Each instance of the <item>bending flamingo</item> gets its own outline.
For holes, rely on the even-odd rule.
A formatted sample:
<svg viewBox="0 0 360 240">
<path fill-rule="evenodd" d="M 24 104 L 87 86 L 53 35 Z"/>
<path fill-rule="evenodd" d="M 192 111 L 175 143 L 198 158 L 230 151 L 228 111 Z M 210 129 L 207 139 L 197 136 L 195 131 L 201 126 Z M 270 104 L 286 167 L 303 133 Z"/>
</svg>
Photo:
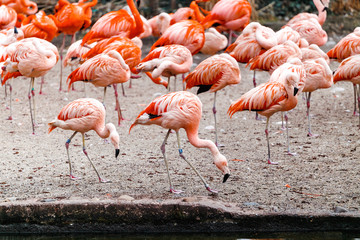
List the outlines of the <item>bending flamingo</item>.
<svg viewBox="0 0 360 240">
<path fill-rule="evenodd" d="M 285 63 L 274 71 L 271 76 L 270 81 L 262 84 L 257 87 L 252 89 L 244 94 L 229 107 L 228 112 L 230 118 L 235 112 L 247 110 L 252 111 L 256 111 L 267 118 L 265 132 L 267 141 L 268 155 L 268 163 L 271 164 L 278 164 L 271 161 L 270 152 L 269 135 L 268 130 L 269 118 L 275 113 L 281 111 L 288 111 L 297 106 L 297 94 L 300 89 L 300 92 L 304 83 L 302 80 L 305 76 L 305 71 L 303 67 L 301 69 L 297 63 L 295 67 L 291 63 L 287 64 Z M 297 59 L 300 65 L 302 65 L 299 59 Z"/>
<path fill-rule="evenodd" d="M 91 58 L 86 61 L 78 68 L 73 71 L 68 77 L 67 81 L 69 91 L 72 84 L 77 81 L 83 81 L 92 83 L 95 87 L 104 87 L 104 98 L 107 86 L 113 85 L 115 93 L 116 107 L 118 114 L 118 123 L 120 126 L 120 122 L 123 118 L 122 117 L 121 110 L 118 98 L 117 87 L 117 83 L 123 83 L 129 80 L 130 76 L 130 71 L 129 67 L 119 53 L 115 50 L 111 50 L 111 51 L 97 55 Z"/>
<path fill-rule="evenodd" d="M 318 15 L 312 13 L 308 13 L 304 12 L 305 13 L 300 13 L 295 16 L 291 19 L 289 20 L 288 24 L 292 24 L 298 21 L 312 19 L 314 19 L 319 22 L 320 25 L 323 25 L 326 19 L 327 15 L 327 8 L 328 10 L 330 0 L 313 0 L 313 2 L 318 11 Z"/>
<path fill-rule="evenodd" d="M 70 179 L 74 180 L 79 179 L 73 175 L 69 152 L 69 146 L 72 139 L 79 131 L 82 134 L 83 148 L 84 153 L 90 162 L 96 173 L 100 182 L 109 182 L 109 181 L 101 177 L 95 166 L 89 157 L 85 147 L 85 133 L 93 129 L 100 137 L 105 139 L 109 137 L 111 142 L 115 148 L 115 158 L 117 158 L 119 154 L 119 135 L 114 124 L 110 123 L 105 124 L 105 118 L 106 112 L 102 103 L 95 99 L 91 98 L 82 98 L 71 102 L 62 108 L 56 120 L 55 120 L 47 124 L 49 125 L 48 133 L 58 127 L 67 130 L 75 131 L 65 143 L 70 171 Z"/>
<path fill-rule="evenodd" d="M 172 92 L 154 99 L 138 116 L 130 128 L 129 133 L 134 126 L 139 124 L 146 125 L 156 124 L 168 130 L 164 140 L 161 146 L 161 150 L 165 160 L 170 186 L 170 193 L 179 193 L 182 192 L 174 189 L 171 182 L 167 159 L 165 153 L 165 148 L 167 140 L 170 134 L 171 130 L 175 131 L 177 136 L 179 152 L 180 157 L 184 159 L 201 179 L 208 191 L 212 192 L 216 192 L 215 190 L 211 189 L 206 181 L 189 161 L 185 157 L 183 154 L 183 150 L 180 145 L 180 140 L 179 131 L 182 127 L 186 131 L 189 142 L 194 146 L 198 148 L 208 148 L 211 152 L 213 156 L 215 165 L 225 174 L 223 181 L 225 183 L 230 175 L 230 170 L 229 170 L 226 157 L 221 154 L 216 146 L 212 141 L 200 139 L 198 136 L 198 130 L 202 112 L 202 104 L 199 98 L 195 95 L 186 91 L 180 91 L 178 92 Z"/>
<path fill-rule="evenodd" d="M 195 86 L 199 87 L 197 94 L 204 92 L 209 91 L 214 93 L 214 102 L 212 111 L 214 116 L 215 126 L 215 142 L 216 146 L 219 146 L 217 133 L 216 108 L 216 93 L 220 90 L 228 85 L 234 84 L 238 84 L 241 80 L 241 75 L 240 70 L 238 64 L 235 59 L 228 54 L 224 53 L 219 55 L 215 55 L 206 59 L 199 64 L 184 80 L 186 83 L 186 89 L 189 89 Z"/>
</svg>

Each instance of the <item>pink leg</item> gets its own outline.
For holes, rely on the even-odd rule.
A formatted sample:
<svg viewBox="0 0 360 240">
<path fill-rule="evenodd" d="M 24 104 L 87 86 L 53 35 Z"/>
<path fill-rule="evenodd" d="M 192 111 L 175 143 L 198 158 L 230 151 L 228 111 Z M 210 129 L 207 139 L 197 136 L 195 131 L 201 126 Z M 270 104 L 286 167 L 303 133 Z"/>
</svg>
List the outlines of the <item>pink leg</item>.
<svg viewBox="0 0 360 240">
<path fill-rule="evenodd" d="M 29 90 L 28 94 L 29 104 L 30 113 L 32 125 L 32 128 L 33 132 L 31 133 L 35 134 L 35 122 L 34 120 L 35 116 L 33 116 L 33 110 L 31 102 L 31 98 L 34 97 L 35 93 L 34 95 L 34 89 L 33 85 L 34 87 L 33 81 L 34 83 L 34 78 L 31 78 Z"/>
<path fill-rule="evenodd" d="M 69 146 L 72 139 L 76 134 L 78 132 L 74 132 L 70 138 L 66 141 L 65 146 L 67 151 L 68 161 L 70 171 L 70 175 L 69 176 L 71 180 L 75 180 L 80 179 L 79 177 L 75 177 L 73 174 L 72 169 L 72 167 L 69 155 Z"/>
<path fill-rule="evenodd" d="M 13 120 L 12 113 L 12 88 L 11 84 L 7 83 L 5 85 L 5 91 L 6 93 L 6 88 L 9 87 L 9 99 L 10 99 L 9 103 L 10 115 L 7 119 L 8 120 Z"/>
<path fill-rule="evenodd" d="M 292 153 L 290 150 L 290 144 L 288 130 L 288 117 L 286 113 L 284 115 L 286 123 L 286 127 L 287 139 L 287 153 L 288 155 L 292 155 L 292 156 L 296 155 L 296 153 Z"/>
<path fill-rule="evenodd" d="M 63 66 L 63 50 L 65 46 L 66 36 L 64 33 L 63 38 L 63 42 L 59 50 L 60 60 L 60 84 L 59 91 L 62 91 L 62 82 Z"/>
<path fill-rule="evenodd" d="M 267 141 L 268 155 L 268 164 L 279 164 L 276 162 L 272 162 L 270 156 L 270 150 L 269 137 L 268 128 L 269 118 L 267 118 L 266 125 L 266 127 L 265 132 Z"/>
<path fill-rule="evenodd" d="M 120 125 L 121 120 L 125 120 L 124 119 L 122 116 L 120 104 L 118 98 L 117 85 L 115 84 L 113 84 L 115 94 L 116 104 L 116 109 L 118 113 L 118 123 L 119 127 Z"/>
<path fill-rule="evenodd" d="M 43 85 L 44 83 L 45 85 L 45 78 L 43 75 L 41 78 L 40 90 L 39 93 L 40 95 L 44 93 L 42 91 Z"/>
</svg>

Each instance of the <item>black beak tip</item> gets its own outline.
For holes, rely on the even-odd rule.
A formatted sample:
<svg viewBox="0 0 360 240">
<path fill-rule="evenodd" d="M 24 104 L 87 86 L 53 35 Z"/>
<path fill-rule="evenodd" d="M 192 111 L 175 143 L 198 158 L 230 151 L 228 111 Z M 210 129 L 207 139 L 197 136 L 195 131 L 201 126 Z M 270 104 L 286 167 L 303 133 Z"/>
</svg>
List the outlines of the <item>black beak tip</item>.
<svg viewBox="0 0 360 240">
<path fill-rule="evenodd" d="M 296 94 L 297 94 L 299 89 L 295 87 L 294 88 L 294 96 L 296 96 Z"/>
<path fill-rule="evenodd" d="M 17 34 L 18 34 L 18 31 L 16 27 L 14 27 L 14 33 Z"/>
<path fill-rule="evenodd" d="M 137 6 L 139 9 L 141 2 L 140 0 L 139 0 L 135 1 L 137 2 Z"/>
<path fill-rule="evenodd" d="M 120 152 L 120 150 L 119 149 L 115 149 L 115 157 L 117 158 Z"/>
<path fill-rule="evenodd" d="M 225 183 L 230 176 L 230 174 L 226 173 L 228 174 L 225 174 L 223 179 L 223 183 Z"/>
<path fill-rule="evenodd" d="M 324 7 L 323 11 L 322 9 L 323 12 L 328 10 L 328 7 Z"/>
</svg>

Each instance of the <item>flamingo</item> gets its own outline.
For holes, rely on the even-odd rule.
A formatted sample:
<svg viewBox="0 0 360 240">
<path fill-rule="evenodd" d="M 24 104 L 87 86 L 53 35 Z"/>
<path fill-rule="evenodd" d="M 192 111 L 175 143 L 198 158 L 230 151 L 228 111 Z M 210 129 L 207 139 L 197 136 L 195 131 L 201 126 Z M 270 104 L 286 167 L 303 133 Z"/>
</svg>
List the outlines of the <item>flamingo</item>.
<svg viewBox="0 0 360 240">
<path fill-rule="evenodd" d="M 358 27 L 354 29 L 354 31 L 343 38 L 331 49 L 327 52 L 327 55 L 332 59 L 336 59 L 337 61 L 341 61 L 355 54 L 360 54 L 360 27 Z"/>
<path fill-rule="evenodd" d="M 109 181 L 101 177 L 95 166 L 90 159 L 85 147 L 85 133 L 93 129 L 100 137 L 105 139 L 109 137 L 111 142 L 115 148 L 115 158 L 117 158 L 119 154 L 119 135 L 114 124 L 110 123 L 105 124 L 105 118 L 106 112 L 102 103 L 95 99 L 91 98 L 82 98 L 71 102 L 62 108 L 56 119 L 48 123 L 49 127 L 48 132 L 49 133 L 58 127 L 67 130 L 75 131 L 65 143 L 70 171 L 70 179 L 75 180 L 79 178 L 73 175 L 71 163 L 69 155 L 69 146 L 72 139 L 79 131 L 82 135 L 83 147 L 83 152 L 89 160 L 97 175 L 100 182 L 104 183 Z"/>
<path fill-rule="evenodd" d="M 231 44 L 232 40 L 231 38 L 233 31 L 240 31 L 244 29 L 249 23 L 252 10 L 250 3 L 246 0 L 236 0 L 230 1 L 227 0 L 223 1 L 218 1 L 214 6 L 209 14 L 205 17 L 201 23 L 204 27 L 206 29 L 210 27 L 215 24 L 219 24 L 225 28 L 225 29 L 230 30 L 229 37 L 229 44 Z"/>
<path fill-rule="evenodd" d="M 315 133 L 315 135 L 311 132 L 310 115 L 310 101 L 311 93 L 317 89 L 328 88 L 332 87 L 333 81 L 333 75 L 328 63 L 324 58 L 320 57 L 321 58 L 303 60 L 304 67 L 306 72 L 306 78 L 304 87 L 302 91 L 306 93 L 307 110 L 308 124 L 308 132 L 307 136 L 311 137 L 313 136 L 317 136 Z"/>
<path fill-rule="evenodd" d="M 22 25 L 21 28 L 24 33 L 25 37 L 26 38 L 31 37 L 35 37 L 39 38 L 44 39 L 50 42 L 54 39 L 53 38 L 57 36 L 58 28 L 55 23 L 52 17 L 47 16 L 43 10 L 40 10 L 36 15 L 32 15 L 26 18 L 22 21 Z"/>
<path fill-rule="evenodd" d="M 7 80 L 12 77 L 24 76 L 31 78 L 28 95 L 29 100 L 30 112 L 33 134 L 35 134 L 35 113 L 34 82 L 34 78 L 43 76 L 50 70 L 54 67 L 58 59 L 58 55 L 56 46 L 45 40 L 37 38 L 26 38 L 11 45 L 13 49 L 9 51 L 11 54 L 2 67 L 3 73 L 6 72 L 6 73 L 2 81 L 3 86 Z M 31 102 L 31 98 L 33 98 L 33 103 L 34 107 L 32 110 Z"/>
<path fill-rule="evenodd" d="M 235 59 L 228 54 L 224 53 L 219 55 L 215 55 L 206 59 L 199 64 L 184 80 L 186 83 L 186 89 L 189 89 L 195 86 L 199 86 L 197 94 L 204 92 L 209 91 L 214 93 L 214 102 L 212 110 L 213 112 L 215 124 L 215 142 L 216 146 L 220 146 L 218 143 L 217 131 L 216 110 L 216 93 L 220 90 L 228 85 L 234 84 L 238 84 L 241 80 L 241 73 L 238 64 Z"/>
<path fill-rule="evenodd" d="M 214 28 L 210 27 L 205 33 L 205 42 L 203 46 L 200 51 L 201 53 L 209 55 L 213 55 L 222 50 L 228 45 L 228 41 L 226 37 L 220 33 Z"/>
<path fill-rule="evenodd" d="M 184 7 L 177 9 L 175 13 L 172 16 L 172 18 L 170 22 L 171 25 L 181 21 L 184 20 L 197 20 L 195 14 L 194 10 L 192 8 L 188 7 Z"/>
<path fill-rule="evenodd" d="M 150 51 L 148 55 L 140 62 L 136 68 L 137 72 L 147 72 L 152 71 L 152 77 L 157 78 L 163 76 L 168 78 L 168 89 L 170 89 L 170 77 L 174 76 L 176 80 L 176 75 L 185 73 L 189 72 L 191 67 L 193 63 L 193 59 L 191 53 L 189 49 L 181 45 L 175 44 L 160 47 L 153 49 L 155 50 Z M 175 80 L 173 85 L 176 86 Z"/>
<path fill-rule="evenodd" d="M 142 21 L 139 13 L 133 1 L 134 0 L 126 0 L 129 7 L 133 16 L 133 18 L 126 10 L 122 9 L 117 11 L 113 11 L 106 14 L 99 18 L 96 22 L 91 28 L 89 32 L 83 37 L 82 46 L 86 43 L 91 43 L 91 41 L 107 38 L 111 37 L 116 35 L 130 38 L 130 39 L 139 35 L 144 32 L 143 22 Z M 139 0 L 136 1 L 139 3 Z"/>
<path fill-rule="evenodd" d="M 116 108 L 118 113 L 118 125 L 120 125 L 120 121 L 123 119 L 122 116 L 120 106 L 118 99 L 117 87 L 116 83 L 123 83 L 129 80 L 130 76 L 130 71 L 129 67 L 119 53 L 115 50 L 111 50 L 111 51 L 97 55 L 89 59 L 83 63 L 80 67 L 76 69 L 69 75 L 67 80 L 68 84 L 68 89 L 69 91 L 72 84 L 77 81 L 83 81 L 92 83 L 95 87 L 104 87 L 104 98 L 107 86 L 113 85 L 115 93 L 116 104 Z"/>
<path fill-rule="evenodd" d="M 16 11 L 12 8 L 5 5 L 1 5 L 0 8 L 0 30 L 4 29 L 13 28 L 15 25 L 17 21 L 17 15 Z"/>
<path fill-rule="evenodd" d="M 19 14 L 23 14 L 30 15 L 35 14 L 38 10 L 37 4 L 35 2 L 28 0 L 0 0 L 0 5 L 7 5 L 7 6 L 12 8 Z"/>
<path fill-rule="evenodd" d="M 345 59 L 341 62 L 339 66 L 334 73 L 334 79 L 333 77 L 334 84 L 340 81 L 348 81 L 352 82 L 354 89 L 354 109 L 353 114 L 355 117 L 356 113 L 356 106 L 358 103 L 359 111 L 360 113 L 360 85 L 359 87 L 360 81 L 360 68 L 359 70 L 360 62 L 360 55 L 356 54 L 349 57 Z M 360 114 L 359 116 L 359 127 L 360 125 Z"/>
<path fill-rule="evenodd" d="M 292 28 L 288 26 L 285 26 L 279 30 L 275 33 L 277 40 L 277 44 L 281 44 L 288 40 L 290 40 L 297 44 L 300 48 L 306 47 L 310 45 L 309 44 L 304 38 L 301 38 L 300 34 L 296 31 L 292 29 Z"/>
<path fill-rule="evenodd" d="M 170 25 L 171 17 L 168 13 L 163 12 L 158 15 L 155 16 L 148 20 L 152 30 L 152 35 L 156 37 L 157 37 L 161 36 Z"/>
<path fill-rule="evenodd" d="M 63 33 L 63 41 L 59 51 L 60 55 L 61 63 L 63 60 L 63 50 L 65 46 L 66 35 L 72 35 L 71 44 L 75 42 L 75 35 L 79 30 L 84 29 L 90 26 L 91 22 L 91 8 L 97 4 L 97 0 L 93 0 L 90 2 L 85 2 L 81 1 L 72 4 L 66 0 L 59 0 L 55 8 L 55 13 L 53 17 L 52 17 L 59 31 Z M 60 64 L 60 83 L 59 90 L 62 91 L 62 64 Z"/>
<path fill-rule="evenodd" d="M 301 62 L 297 57 L 293 60 L 289 58 L 289 62 L 285 63 L 276 69 L 272 74 L 269 81 L 254 88 L 244 94 L 229 107 L 228 113 L 231 118 L 235 112 L 244 110 L 255 111 L 267 118 L 265 132 L 268 150 L 268 164 L 277 164 L 277 162 L 271 162 L 268 126 L 270 117 L 275 113 L 279 111 L 288 111 L 296 107 L 298 101 L 297 96 L 298 91 L 301 91 L 304 83 L 303 79 L 305 78 L 305 71 Z"/>
<path fill-rule="evenodd" d="M 330 63 L 330 59 L 327 55 L 319 46 L 315 44 L 312 44 L 307 47 L 305 47 L 301 48 L 302 56 L 302 61 L 304 61 L 308 59 L 312 59 L 323 58 L 327 63 L 328 64 Z"/>
<path fill-rule="evenodd" d="M 314 19 L 318 21 L 320 25 L 323 25 L 326 20 L 327 15 L 327 11 L 326 10 L 328 9 L 330 0 L 313 0 L 313 2 L 318 11 L 318 15 L 311 13 L 300 13 L 295 16 L 291 19 L 289 20 L 288 24 L 292 24 L 298 21 L 310 19 Z"/>
<path fill-rule="evenodd" d="M 295 22 L 295 23 L 285 25 L 290 27 L 299 33 L 301 37 L 305 39 L 309 44 L 318 44 L 316 45 L 320 46 L 324 45 L 327 42 L 328 38 L 327 34 L 322 28 L 318 21 L 310 18 L 310 19 L 303 20 Z"/>
<path fill-rule="evenodd" d="M 201 179 L 208 191 L 213 192 L 217 192 L 212 189 L 191 163 L 187 160 L 183 154 L 183 150 L 180 145 L 180 140 L 179 131 L 182 127 L 186 131 L 189 142 L 194 146 L 198 148 L 208 148 L 213 155 L 214 163 L 224 174 L 223 182 L 226 182 L 230 175 L 230 171 L 228 167 L 227 160 L 225 156 L 221 154 L 215 144 L 210 140 L 206 140 L 198 138 L 198 130 L 202 112 L 202 104 L 199 98 L 190 92 L 184 91 L 180 91 L 178 92 L 172 92 L 158 97 L 151 102 L 138 116 L 129 129 L 129 133 L 134 126 L 139 124 L 146 125 L 156 124 L 168 130 L 164 140 L 161 146 L 161 151 L 163 155 L 165 162 L 169 180 L 171 193 L 179 193 L 183 192 L 173 188 L 170 176 L 167 159 L 165 153 L 165 148 L 167 140 L 170 134 L 171 130 L 175 131 L 177 136 L 179 152 L 180 157 L 184 159 Z"/>
<path fill-rule="evenodd" d="M 151 51 L 158 47 L 167 45 L 176 44 L 182 45 L 186 47 L 190 50 L 191 54 L 194 55 L 200 51 L 203 46 L 205 42 L 205 34 L 204 29 L 202 25 L 196 21 L 192 20 L 183 20 L 179 22 L 172 25 L 168 28 L 165 31 L 161 36 L 152 46 L 150 50 Z"/>
<path fill-rule="evenodd" d="M 97 43 L 97 42 L 92 43 L 85 47 L 86 46 L 81 46 L 82 39 L 80 39 L 69 46 L 69 47 L 63 61 L 63 66 L 66 67 L 69 65 L 70 66 L 79 66 L 80 64 L 81 56 L 85 55 L 85 54 L 93 48 Z"/>
</svg>

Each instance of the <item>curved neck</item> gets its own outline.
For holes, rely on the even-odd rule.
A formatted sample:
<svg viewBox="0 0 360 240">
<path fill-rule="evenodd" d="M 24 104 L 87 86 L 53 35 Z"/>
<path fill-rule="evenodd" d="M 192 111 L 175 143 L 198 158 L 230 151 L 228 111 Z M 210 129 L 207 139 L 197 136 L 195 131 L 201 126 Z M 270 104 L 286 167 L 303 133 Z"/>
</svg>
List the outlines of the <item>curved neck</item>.
<svg viewBox="0 0 360 240">
<path fill-rule="evenodd" d="M 322 0 L 313 0 L 313 2 L 316 7 L 318 11 L 318 21 L 322 26 L 325 21 L 327 16 L 327 11 L 323 9 L 325 8 L 325 7 L 321 1 Z"/>
<path fill-rule="evenodd" d="M 36 13 L 38 10 L 37 4 L 34 2 L 27 0 L 21 0 L 20 2 L 23 7 L 26 8 L 26 11 L 25 11 L 27 15 L 31 15 Z"/>
<path fill-rule="evenodd" d="M 211 152 L 214 157 L 220 154 L 219 150 L 218 149 L 214 143 L 210 140 L 199 139 L 197 130 L 193 129 L 186 129 L 187 136 L 189 141 L 194 147 L 201 148 L 208 148 Z"/>
<path fill-rule="evenodd" d="M 113 129 L 112 128 L 110 124 L 108 124 L 104 125 L 102 122 L 101 127 L 100 127 L 96 129 L 95 130 L 98 135 L 102 138 L 104 138 L 104 139 L 109 137 L 111 132 L 115 130 Z"/>
<path fill-rule="evenodd" d="M 130 34 L 129 38 L 131 38 L 135 37 L 139 35 L 143 32 L 144 32 L 143 23 L 141 19 L 140 15 L 135 5 L 133 0 L 127 0 L 127 3 L 131 11 L 134 18 L 135 24 L 135 25 L 131 33 Z"/>
<path fill-rule="evenodd" d="M 201 22 L 205 17 L 201 12 L 198 5 L 197 5 L 196 1 L 192 1 L 190 5 L 190 8 L 194 10 L 195 14 L 195 16 L 198 22 Z"/>
<path fill-rule="evenodd" d="M 87 9 L 92 7 L 96 5 L 98 2 L 98 0 L 93 0 L 89 2 L 85 2 L 87 1 L 80 3 L 82 4 L 79 4 L 84 10 L 85 13 Z"/>
</svg>

